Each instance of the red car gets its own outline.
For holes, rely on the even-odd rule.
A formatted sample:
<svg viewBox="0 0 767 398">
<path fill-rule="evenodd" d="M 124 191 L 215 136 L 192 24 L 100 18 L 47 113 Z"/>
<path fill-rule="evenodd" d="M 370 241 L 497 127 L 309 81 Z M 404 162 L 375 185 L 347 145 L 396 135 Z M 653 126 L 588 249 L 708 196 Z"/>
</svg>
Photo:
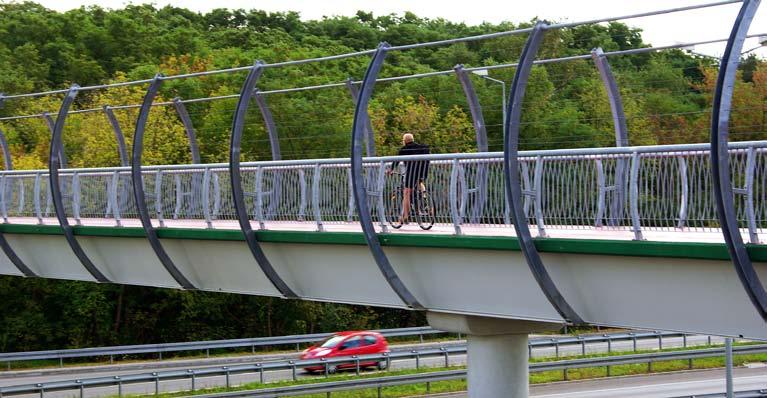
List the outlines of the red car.
<svg viewBox="0 0 767 398">
<path fill-rule="evenodd" d="M 388 353 L 389 351 L 387 340 L 380 333 L 363 331 L 348 331 L 338 333 L 315 345 L 305 350 L 301 355 L 301 359 L 311 359 L 345 357 L 357 355 L 357 356 Z M 328 373 L 334 373 L 339 369 L 355 368 L 357 364 L 354 361 L 346 363 L 336 363 L 328 365 Z M 386 369 L 387 365 L 387 361 L 383 360 L 381 361 L 368 361 L 360 363 L 360 367 L 376 367 L 380 370 Z M 324 366 L 313 366 L 304 368 L 307 372 L 324 371 Z"/>
</svg>

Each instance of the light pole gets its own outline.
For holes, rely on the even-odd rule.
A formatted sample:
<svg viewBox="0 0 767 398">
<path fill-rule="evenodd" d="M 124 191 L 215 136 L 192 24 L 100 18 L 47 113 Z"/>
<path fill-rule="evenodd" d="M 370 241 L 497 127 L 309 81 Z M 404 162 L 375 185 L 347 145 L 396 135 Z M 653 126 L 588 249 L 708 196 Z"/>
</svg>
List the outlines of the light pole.
<svg viewBox="0 0 767 398">
<path fill-rule="evenodd" d="M 484 79 L 497 83 L 501 84 L 502 90 L 502 116 L 503 120 L 502 123 L 503 133 L 505 137 L 506 131 L 506 124 L 505 126 L 507 108 L 506 105 L 506 84 L 504 81 L 493 78 L 488 75 L 488 69 L 478 69 L 471 72 L 477 75 Z"/>
</svg>

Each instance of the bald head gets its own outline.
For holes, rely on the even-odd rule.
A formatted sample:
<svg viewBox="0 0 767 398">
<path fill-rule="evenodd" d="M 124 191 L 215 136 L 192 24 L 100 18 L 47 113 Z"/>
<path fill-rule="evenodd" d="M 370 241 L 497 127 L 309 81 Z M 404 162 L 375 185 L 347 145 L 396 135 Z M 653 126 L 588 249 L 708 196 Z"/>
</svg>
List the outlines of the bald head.
<svg viewBox="0 0 767 398">
<path fill-rule="evenodd" d="M 409 133 L 407 133 L 402 136 L 403 145 L 404 144 L 406 144 L 414 142 L 414 138 L 413 134 Z"/>
</svg>

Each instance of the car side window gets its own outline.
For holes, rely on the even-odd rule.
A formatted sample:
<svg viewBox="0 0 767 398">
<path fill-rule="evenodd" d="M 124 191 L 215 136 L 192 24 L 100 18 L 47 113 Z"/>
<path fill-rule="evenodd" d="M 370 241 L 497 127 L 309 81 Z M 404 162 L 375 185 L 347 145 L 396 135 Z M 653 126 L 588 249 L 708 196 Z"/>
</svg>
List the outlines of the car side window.
<svg viewBox="0 0 767 398">
<path fill-rule="evenodd" d="M 356 348 L 360 346 L 362 341 L 360 337 L 356 336 L 349 339 L 343 343 L 343 348 L 345 349 Z"/>
<path fill-rule="evenodd" d="M 366 335 L 364 338 L 364 345 L 372 345 L 376 344 L 377 340 L 375 336 L 370 335 Z"/>
</svg>

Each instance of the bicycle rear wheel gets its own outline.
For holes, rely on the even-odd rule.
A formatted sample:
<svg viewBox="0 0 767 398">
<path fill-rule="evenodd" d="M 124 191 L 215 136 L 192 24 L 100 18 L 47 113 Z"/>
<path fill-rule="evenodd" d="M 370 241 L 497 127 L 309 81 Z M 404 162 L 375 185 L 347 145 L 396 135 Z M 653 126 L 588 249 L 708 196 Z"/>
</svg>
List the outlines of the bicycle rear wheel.
<svg viewBox="0 0 767 398">
<path fill-rule="evenodd" d="M 386 216 L 388 221 L 392 228 L 398 229 L 402 227 L 402 197 L 403 193 L 401 189 L 395 189 L 387 195 L 387 200 L 385 201 L 386 207 Z"/>
<path fill-rule="evenodd" d="M 415 196 L 416 214 L 417 221 L 421 229 L 428 230 L 432 228 L 436 220 L 433 200 L 430 194 L 425 190 L 417 192 Z"/>
</svg>

